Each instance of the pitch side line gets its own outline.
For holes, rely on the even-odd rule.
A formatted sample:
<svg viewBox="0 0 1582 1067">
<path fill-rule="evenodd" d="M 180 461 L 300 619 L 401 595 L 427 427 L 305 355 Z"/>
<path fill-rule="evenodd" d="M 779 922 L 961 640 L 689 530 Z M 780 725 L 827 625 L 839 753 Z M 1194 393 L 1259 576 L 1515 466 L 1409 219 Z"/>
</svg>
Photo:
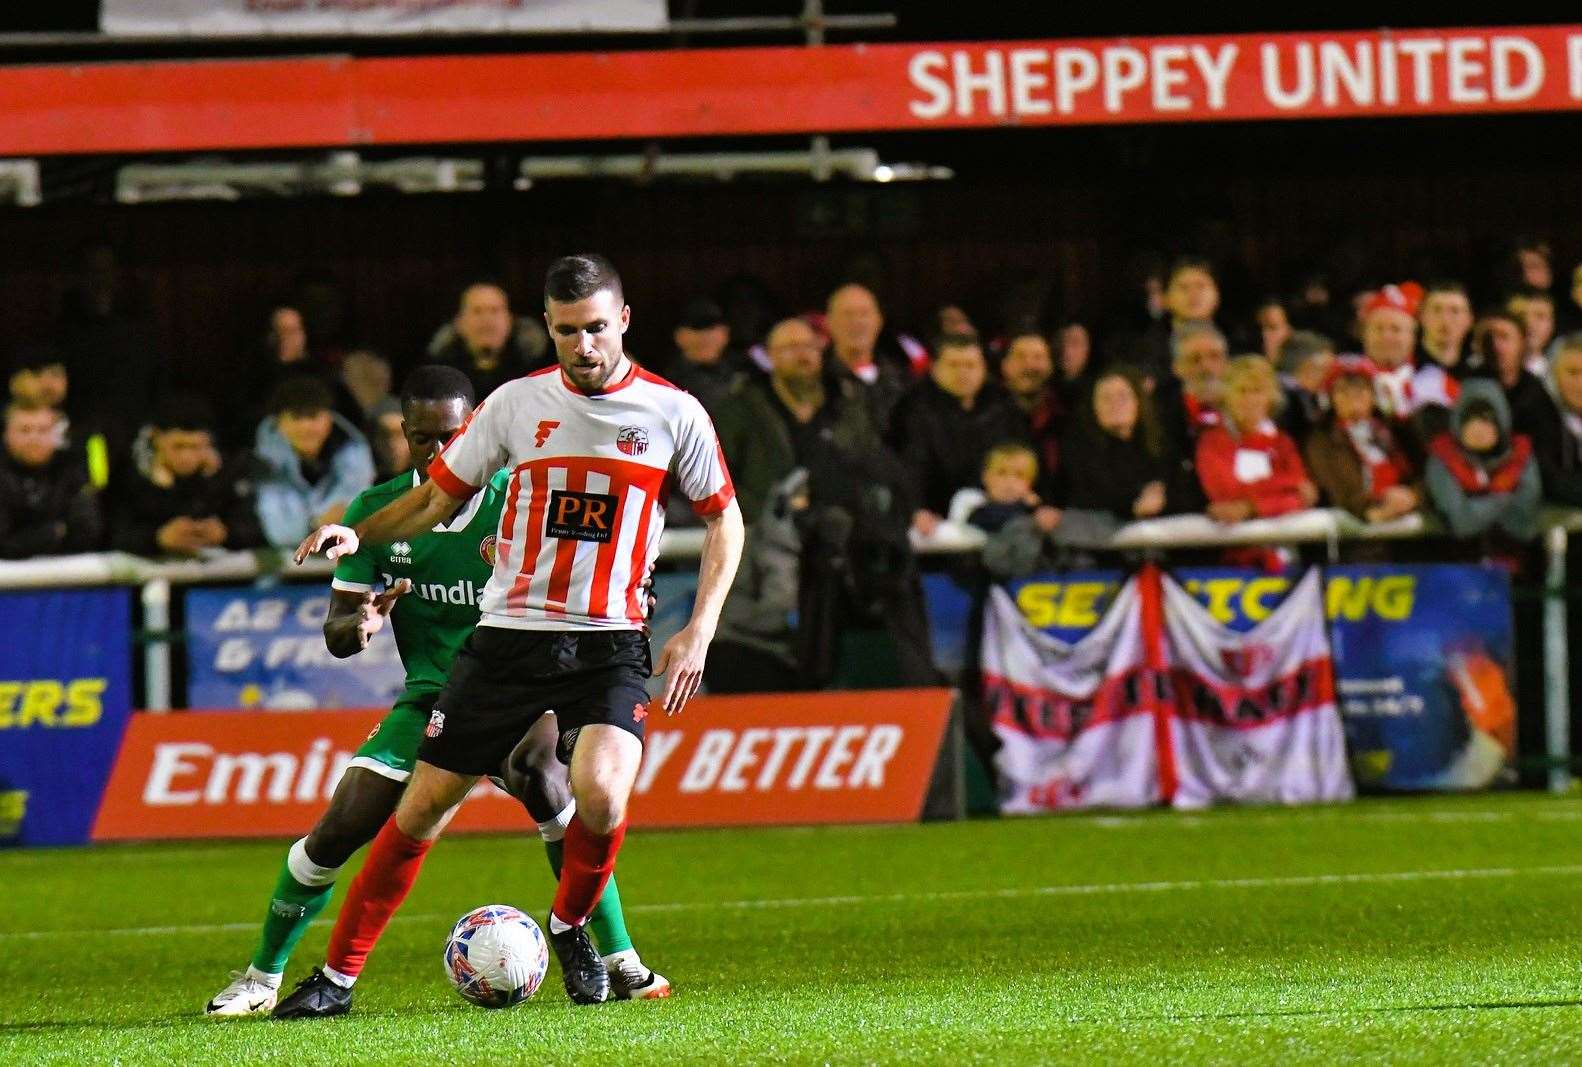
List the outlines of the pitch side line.
<svg viewBox="0 0 1582 1067">
<path fill-rule="evenodd" d="M 890 903 L 1171 892 L 1210 889 L 1266 888 L 1378 883 L 1511 878 L 1531 875 L 1548 876 L 1582 875 L 1582 864 L 1527 867 L 1501 867 L 1334 874 L 1083 884 L 911 893 L 635 904 L 625 905 L 626 912 L 655 914 L 723 909 L 744 911 L 826 907 L 873 903 Z M 0 931 L 0 941 L 41 939 L 69 935 L 154 936 L 249 931 L 258 929 L 258 921 L 68 930 Z M 438 913 L 397 914 L 391 922 L 446 921 L 452 916 Z M 332 925 L 333 919 L 320 918 L 309 924 L 314 927 Z"/>
</svg>

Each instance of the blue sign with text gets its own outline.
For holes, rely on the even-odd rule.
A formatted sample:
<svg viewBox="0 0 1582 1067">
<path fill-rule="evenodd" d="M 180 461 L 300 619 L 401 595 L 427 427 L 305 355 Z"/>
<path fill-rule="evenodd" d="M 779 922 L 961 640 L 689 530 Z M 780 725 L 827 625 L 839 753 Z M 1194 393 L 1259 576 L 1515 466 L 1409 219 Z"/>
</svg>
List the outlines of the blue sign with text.
<svg viewBox="0 0 1582 1067">
<path fill-rule="evenodd" d="M 87 841 L 131 710 L 131 591 L 113 590 L 58 590 L 0 595 L 0 632 L 7 634 L 0 646 L 0 845 L 67 845 Z"/>
<path fill-rule="evenodd" d="M 270 709 L 359 708 L 391 705 L 403 690 L 405 675 L 389 628 L 374 637 L 365 651 L 346 659 L 336 659 L 326 648 L 321 631 L 331 594 L 327 586 L 285 586 L 267 589 L 241 587 L 192 589 L 185 595 L 189 707 L 211 709 Z"/>
</svg>

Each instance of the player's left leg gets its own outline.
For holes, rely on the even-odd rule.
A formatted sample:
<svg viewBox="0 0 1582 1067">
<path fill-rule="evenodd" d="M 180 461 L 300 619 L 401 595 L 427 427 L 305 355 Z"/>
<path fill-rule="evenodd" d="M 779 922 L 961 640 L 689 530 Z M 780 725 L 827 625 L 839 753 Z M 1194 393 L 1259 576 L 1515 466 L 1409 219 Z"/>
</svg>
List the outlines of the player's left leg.
<svg viewBox="0 0 1582 1067">
<path fill-rule="evenodd" d="M 557 758 L 558 724 L 552 712 L 542 717 L 521 741 L 508 759 L 499 781 L 520 801 L 538 825 L 557 882 L 563 869 L 564 835 L 576 811 L 565 765 Z M 612 875 L 589 918 L 588 925 L 610 976 L 612 993 L 619 999 L 657 999 L 669 996 L 672 988 L 668 979 L 645 966 L 633 944 L 626 925 L 617 879 Z"/>
<path fill-rule="evenodd" d="M 598 1003 L 607 998 L 593 992 L 608 985 L 605 969 L 583 928 L 610 879 L 626 829 L 626 805 L 641 762 L 642 742 L 634 732 L 607 723 L 591 722 L 577 729 L 570 766 L 570 783 L 578 807 L 565 833 L 563 865 L 555 899 L 548 920 L 549 940 L 557 952 L 571 998 L 578 1003 Z"/>
</svg>

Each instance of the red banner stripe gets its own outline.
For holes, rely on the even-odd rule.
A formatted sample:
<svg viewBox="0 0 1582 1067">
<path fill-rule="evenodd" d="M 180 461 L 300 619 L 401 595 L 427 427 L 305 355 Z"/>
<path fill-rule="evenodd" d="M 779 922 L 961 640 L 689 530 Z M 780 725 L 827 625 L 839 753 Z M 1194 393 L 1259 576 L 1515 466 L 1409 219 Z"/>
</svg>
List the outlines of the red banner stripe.
<svg viewBox="0 0 1582 1067">
<path fill-rule="evenodd" d="M 34 154 L 636 138 L 987 127 L 1578 110 L 1582 105 L 1582 26 L 1523 27 L 835 46 L 404 58 L 323 58 L 12 66 L 0 69 L 0 154 Z"/>
</svg>

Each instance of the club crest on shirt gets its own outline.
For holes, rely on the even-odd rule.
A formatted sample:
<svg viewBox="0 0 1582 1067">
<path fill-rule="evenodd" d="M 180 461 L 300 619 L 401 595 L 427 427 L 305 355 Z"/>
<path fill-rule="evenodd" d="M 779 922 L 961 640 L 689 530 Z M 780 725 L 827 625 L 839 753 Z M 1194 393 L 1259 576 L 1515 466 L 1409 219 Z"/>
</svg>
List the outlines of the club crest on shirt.
<svg viewBox="0 0 1582 1067">
<path fill-rule="evenodd" d="M 491 533 L 480 542 L 479 549 L 481 557 L 491 568 L 495 566 L 497 559 L 497 536 Z"/>
<path fill-rule="evenodd" d="M 616 440 L 616 447 L 624 454 L 631 456 L 639 456 L 646 452 L 649 443 L 647 432 L 643 428 L 635 426 L 624 426 L 618 432 Z"/>
</svg>

